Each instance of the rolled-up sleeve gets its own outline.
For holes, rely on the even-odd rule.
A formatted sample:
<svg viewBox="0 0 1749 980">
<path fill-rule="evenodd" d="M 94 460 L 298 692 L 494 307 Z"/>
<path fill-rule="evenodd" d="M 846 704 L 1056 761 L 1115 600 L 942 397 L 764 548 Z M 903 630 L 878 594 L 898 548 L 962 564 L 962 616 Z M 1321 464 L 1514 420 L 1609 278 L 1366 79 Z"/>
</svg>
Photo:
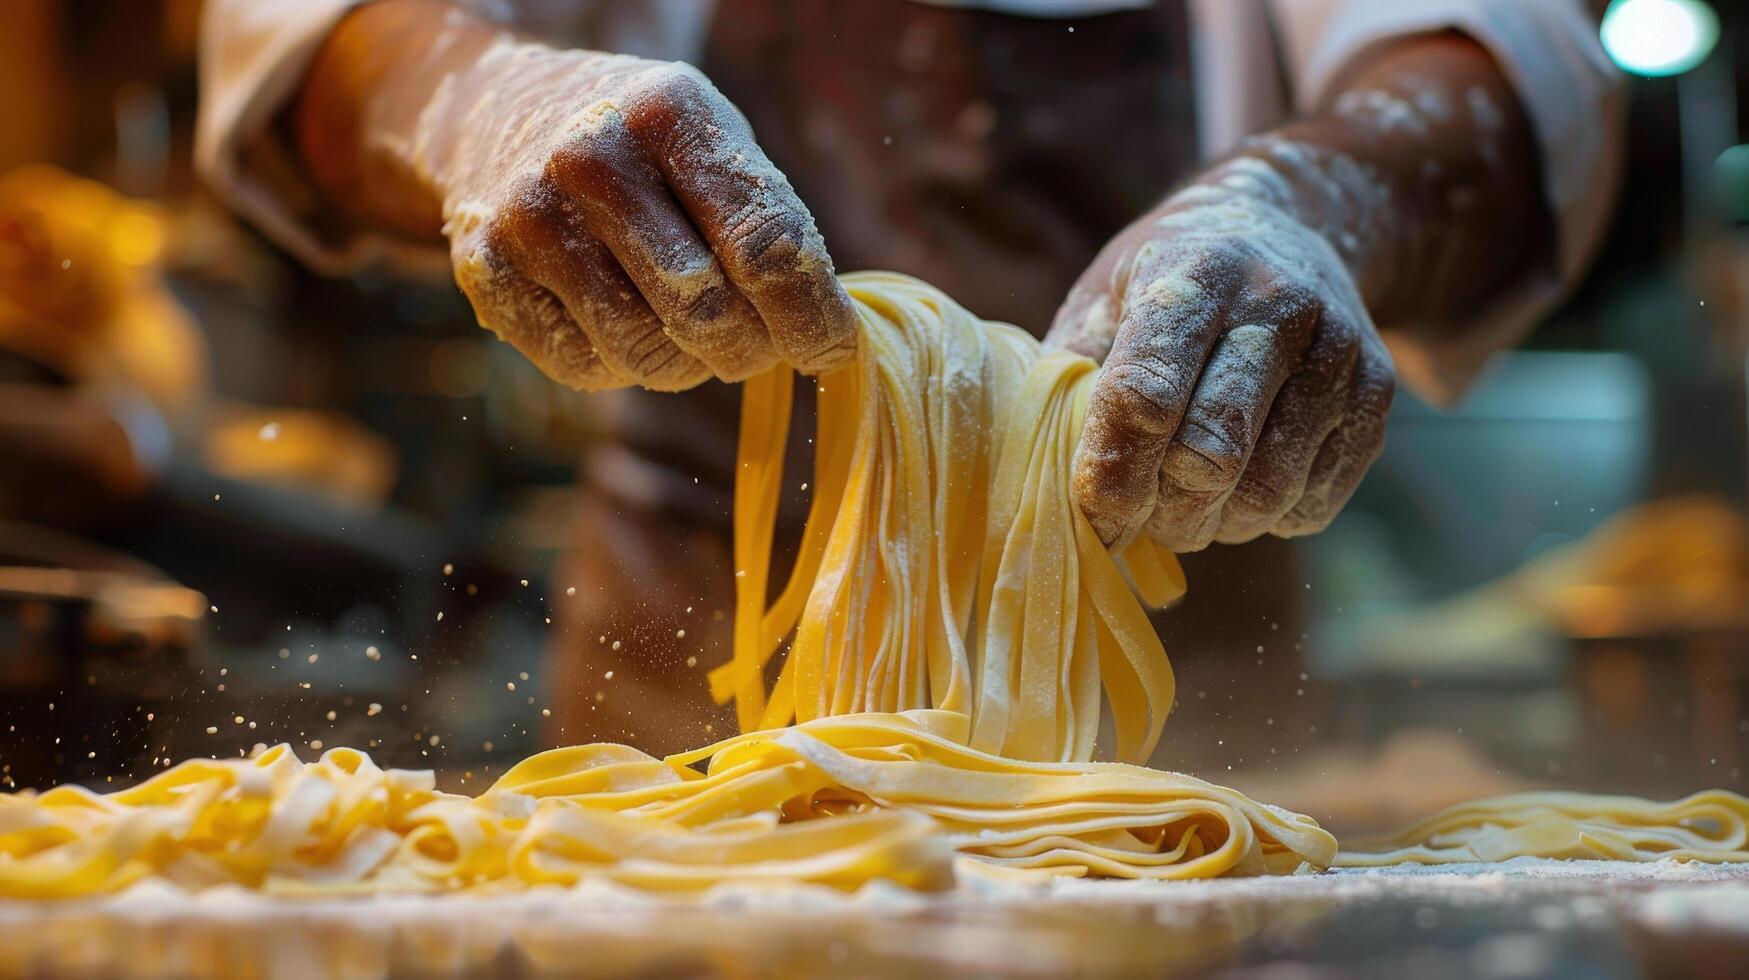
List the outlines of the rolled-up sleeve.
<svg viewBox="0 0 1749 980">
<path fill-rule="evenodd" d="M 1422 342 L 1432 348 L 1410 351 L 1412 359 L 1425 361 L 1419 381 L 1435 395 L 1448 395 L 1465 385 L 1495 349 L 1519 338 L 1577 282 L 1597 250 L 1610 216 L 1620 174 L 1625 105 L 1623 80 L 1600 45 L 1596 19 L 1580 0 L 1356 0 L 1273 0 L 1271 9 L 1281 42 L 1296 105 L 1304 112 L 1324 107 L 1347 68 L 1370 48 L 1404 36 L 1446 30 L 1462 32 L 1489 50 L 1512 85 L 1533 127 L 1543 166 L 1542 183 L 1558 232 L 1553 275 L 1529 276 L 1517 291 L 1485 314 L 1488 322 Z"/>
<path fill-rule="evenodd" d="M 344 273 L 384 258 L 417 268 L 430 263 L 423 250 L 385 239 L 324 228 L 333 215 L 317 198 L 280 130 L 279 119 L 296 94 L 324 39 L 349 10 L 369 0 L 209 0 L 203 15 L 200 57 L 200 101 L 196 130 L 195 163 L 218 198 L 312 267 L 328 273 Z"/>
</svg>

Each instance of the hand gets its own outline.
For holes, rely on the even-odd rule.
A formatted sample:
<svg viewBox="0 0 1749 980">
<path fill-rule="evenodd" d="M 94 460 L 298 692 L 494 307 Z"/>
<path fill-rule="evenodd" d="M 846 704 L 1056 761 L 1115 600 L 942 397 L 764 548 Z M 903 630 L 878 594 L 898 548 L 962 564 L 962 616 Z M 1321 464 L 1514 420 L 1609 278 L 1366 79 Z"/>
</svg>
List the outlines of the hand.
<svg viewBox="0 0 1749 980">
<path fill-rule="evenodd" d="M 446 5 L 403 1 L 366 6 L 336 29 L 306 84 L 300 120 L 302 147 L 319 182 L 352 214 L 389 215 L 393 228 L 434 226 L 439 203 L 456 280 L 483 323 L 560 381 L 591 390 L 635 384 L 662 390 L 686 389 L 710 377 L 739 381 L 783 360 L 806 372 L 823 372 L 854 356 L 858 321 L 811 217 L 786 180 L 759 149 L 744 118 L 703 76 L 689 66 L 523 43 Z"/>
<path fill-rule="evenodd" d="M 1347 269 L 1327 242 L 1273 202 L 1217 184 L 1191 187 L 1121 233 L 1078 281 L 1056 319 L 1046 343 L 1103 360 L 1075 461 L 1075 491 L 1086 515 L 1107 545 L 1125 545 L 1143 530 L 1163 546 L 1179 552 L 1199 550 L 1213 541 L 1235 544 L 1269 532 L 1285 537 L 1322 530 L 1347 500 L 1383 447 L 1385 418 L 1394 390 L 1394 368 Z"/>
</svg>

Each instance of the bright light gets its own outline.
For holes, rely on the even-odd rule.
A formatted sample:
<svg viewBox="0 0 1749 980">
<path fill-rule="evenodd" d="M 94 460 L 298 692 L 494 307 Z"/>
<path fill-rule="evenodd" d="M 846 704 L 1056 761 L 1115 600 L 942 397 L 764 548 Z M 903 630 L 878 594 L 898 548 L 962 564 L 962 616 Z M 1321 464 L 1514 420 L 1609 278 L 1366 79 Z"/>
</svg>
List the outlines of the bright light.
<svg viewBox="0 0 1749 980">
<path fill-rule="evenodd" d="M 1677 75 L 1693 69 L 1710 54 L 1719 37 L 1719 23 L 1715 11 L 1702 0 L 1613 0 L 1605 15 L 1601 27 L 1601 42 L 1612 60 L 1625 71 L 1642 76 L 1656 77 Z"/>
</svg>

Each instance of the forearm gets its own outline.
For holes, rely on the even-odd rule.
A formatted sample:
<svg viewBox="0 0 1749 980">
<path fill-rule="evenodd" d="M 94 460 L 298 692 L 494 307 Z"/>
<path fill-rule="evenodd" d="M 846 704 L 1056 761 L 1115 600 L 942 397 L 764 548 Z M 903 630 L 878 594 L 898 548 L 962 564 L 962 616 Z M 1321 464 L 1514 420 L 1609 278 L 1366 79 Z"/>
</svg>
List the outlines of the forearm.
<svg viewBox="0 0 1749 980">
<path fill-rule="evenodd" d="M 1527 272 L 1552 261 L 1555 230 L 1539 182 L 1539 159 L 1530 124 L 1509 83 L 1486 50 L 1458 34 L 1418 37 L 1388 48 L 1351 76 L 1318 115 L 1251 141 L 1209 175 L 1211 180 L 1261 191 L 1327 239 L 1353 275 L 1374 321 L 1384 330 L 1446 330 Z"/>
<path fill-rule="evenodd" d="M 363 226 L 419 240 L 440 240 L 442 193 L 419 162 L 416 144 L 420 116 L 444 80 L 471 68 L 485 49 L 506 35 L 502 30 L 440 0 L 385 0 L 361 7 L 341 21 L 320 50 L 292 112 L 291 122 L 296 142 L 312 182 L 329 203 Z"/>
</svg>

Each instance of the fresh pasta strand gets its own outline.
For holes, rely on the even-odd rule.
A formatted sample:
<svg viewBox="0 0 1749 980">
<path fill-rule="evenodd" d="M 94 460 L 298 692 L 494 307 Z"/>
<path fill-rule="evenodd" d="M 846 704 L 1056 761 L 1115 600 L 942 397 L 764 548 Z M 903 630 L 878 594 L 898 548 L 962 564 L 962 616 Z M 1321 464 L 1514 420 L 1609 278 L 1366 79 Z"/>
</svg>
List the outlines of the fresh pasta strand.
<svg viewBox="0 0 1749 980">
<path fill-rule="evenodd" d="M 1117 758 L 1145 762 L 1159 738 L 1175 690 L 1170 665 L 1141 604 L 1165 605 L 1185 590 L 1175 556 L 1145 541 L 1130 546 L 1121 562 L 1106 551 L 1072 499 L 1069 470 L 1096 368 L 1086 357 L 1043 351 L 1034 339 L 1012 326 L 980 321 L 932 286 L 892 273 L 861 273 L 843 279 L 865 325 L 862 356 L 856 363 L 820 379 L 813 497 L 795 569 L 777 601 L 765 606 L 792 381 L 788 368 L 776 368 L 744 388 L 735 511 L 736 625 L 732 660 L 711 673 L 713 697 L 735 701 L 742 730 L 766 729 L 838 714 L 937 708 L 969 716 L 969 745 L 1022 760 L 1084 761 L 1093 757 L 1103 690 L 1113 714 Z M 787 659 L 767 699 L 765 669 L 788 635 Z"/>
<path fill-rule="evenodd" d="M 1551 791 L 1519 793 L 1453 805 L 1391 836 L 1338 854 L 1338 867 L 1375 867 L 1408 863 L 1435 864 L 1502 861 L 1517 857 L 1635 861 L 1669 860 L 1721 863 L 1749 863 L 1749 798 L 1723 790 L 1708 790 L 1666 803 L 1628 796 Z"/>
<path fill-rule="evenodd" d="M 549 750 L 518 763 L 477 799 L 437 791 L 430 773 L 380 769 L 355 749 L 333 749 L 306 765 L 284 744 L 247 759 L 188 761 L 126 790 L 101 796 L 73 786 L 0 798 L 0 897 L 49 899 L 116 891 L 149 876 L 193 887 L 232 884 L 279 893 L 491 890 L 604 879 L 651 890 L 687 892 L 724 882 L 767 884 L 812 883 L 848 889 L 879 879 L 922 890 L 949 887 L 957 870 L 1014 874 L 1166 878 L 1283 873 L 1333 860 L 1336 841 L 1312 821 L 1191 777 L 1116 763 L 1028 763 L 967 748 L 967 719 L 960 713 L 832 715 L 790 728 L 743 735 L 662 761 L 622 745 L 596 744 Z"/>
<path fill-rule="evenodd" d="M 518 763 L 478 798 L 439 792 L 430 773 L 379 769 L 361 752 L 340 747 L 307 764 L 282 744 L 248 759 L 190 760 L 126 790 L 100 795 L 75 786 L 0 797 L 0 899 L 58 899 L 117 891 L 150 876 L 193 889 L 227 883 L 278 894 L 493 891 L 603 879 L 654 891 L 692 892 L 720 883 L 857 887 L 877 879 L 920 890 L 940 889 L 967 875 L 1003 879 L 1072 876 L 1169 879 L 1285 873 L 1308 869 L 1503 860 L 1518 857 L 1749 862 L 1749 799 L 1717 789 L 1669 803 L 1571 793 L 1526 793 L 1455 806 L 1391 838 L 1383 852 L 1345 851 L 1315 821 L 1189 776 L 1123 764 L 1024 762 L 968 748 L 969 722 L 962 713 L 927 711 L 829 716 L 789 728 L 746 734 L 661 761 L 624 745 L 600 743 L 549 750 Z"/>
</svg>

